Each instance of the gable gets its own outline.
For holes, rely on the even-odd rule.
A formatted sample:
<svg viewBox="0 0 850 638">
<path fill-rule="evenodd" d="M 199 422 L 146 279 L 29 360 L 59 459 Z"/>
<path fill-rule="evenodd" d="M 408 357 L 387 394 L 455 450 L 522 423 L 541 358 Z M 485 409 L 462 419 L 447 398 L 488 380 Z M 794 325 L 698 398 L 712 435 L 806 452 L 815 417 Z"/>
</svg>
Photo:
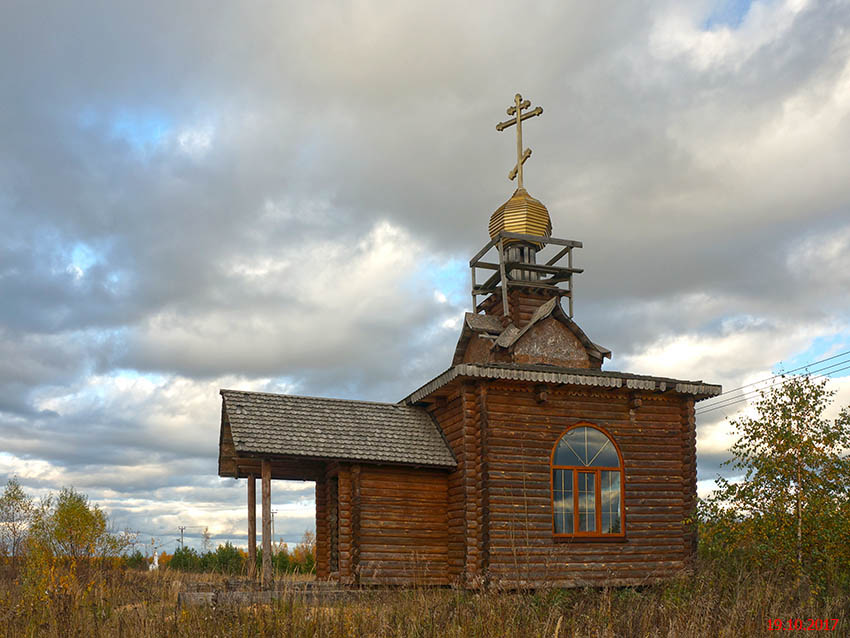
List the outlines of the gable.
<svg viewBox="0 0 850 638">
<path fill-rule="evenodd" d="M 518 339 L 513 345 L 513 362 L 518 363 L 534 363 L 554 365 L 572 368 L 592 368 L 590 357 L 585 347 L 574 333 L 566 326 L 551 315 L 537 324 Z"/>
<path fill-rule="evenodd" d="M 498 318 L 486 315 L 466 314 L 452 365 L 464 363 L 497 363 L 542 364 L 573 368 L 601 369 L 603 358 L 612 356 L 610 351 L 592 342 L 578 325 L 565 314 L 556 298 L 551 298 L 537 308 L 527 323 L 521 329 L 512 323 L 503 327 Z"/>
</svg>

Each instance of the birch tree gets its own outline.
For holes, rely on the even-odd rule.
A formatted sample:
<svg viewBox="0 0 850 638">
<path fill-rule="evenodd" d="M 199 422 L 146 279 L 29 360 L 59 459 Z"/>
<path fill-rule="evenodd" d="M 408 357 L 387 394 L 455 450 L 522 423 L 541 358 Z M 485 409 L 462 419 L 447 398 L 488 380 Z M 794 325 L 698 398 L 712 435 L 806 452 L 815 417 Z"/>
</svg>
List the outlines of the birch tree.
<svg viewBox="0 0 850 638">
<path fill-rule="evenodd" d="M 821 581 L 840 565 L 845 565 L 835 575 L 850 573 L 850 409 L 844 408 L 834 420 L 824 416 L 834 397 L 825 380 L 817 382 L 806 376 L 795 376 L 762 392 L 755 406 L 757 415 L 730 420 L 739 437 L 730 450 L 732 458 L 724 464 L 739 474 L 733 481 L 718 476 L 716 491 L 701 504 L 702 544 L 709 552 L 741 555 L 760 565 L 791 569 L 798 579 L 805 574 Z"/>
<path fill-rule="evenodd" d="M 9 479 L 0 498 L 0 553 L 10 558 L 13 565 L 16 564 L 24 549 L 26 538 L 33 520 L 35 509 L 32 499 L 25 493 L 17 479 L 13 477 Z"/>
</svg>

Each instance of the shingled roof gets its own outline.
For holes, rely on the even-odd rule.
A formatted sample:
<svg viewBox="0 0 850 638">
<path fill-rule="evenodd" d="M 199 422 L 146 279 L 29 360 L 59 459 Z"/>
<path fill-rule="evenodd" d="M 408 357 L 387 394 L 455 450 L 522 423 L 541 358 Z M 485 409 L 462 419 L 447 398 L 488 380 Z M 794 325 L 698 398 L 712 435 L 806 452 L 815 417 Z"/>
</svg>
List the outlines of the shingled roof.
<svg viewBox="0 0 850 638">
<path fill-rule="evenodd" d="M 321 459 L 337 459 L 445 467 L 455 467 L 456 460 L 436 424 L 424 409 L 406 405 L 228 390 L 222 389 L 223 409 L 230 426 L 236 453 L 248 455 L 265 454 Z"/>
<path fill-rule="evenodd" d="M 538 364 L 487 363 L 489 364 L 456 364 L 403 399 L 400 403 L 412 405 L 422 400 L 440 388 L 460 378 L 468 377 L 527 381 L 569 385 L 592 386 L 662 392 L 671 391 L 676 393 L 692 395 L 698 401 L 719 395 L 722 391 L 721 386 L 700 381 L 691 381 L 645 375 L 580 368 L 567 368 Z"/>
</svg>

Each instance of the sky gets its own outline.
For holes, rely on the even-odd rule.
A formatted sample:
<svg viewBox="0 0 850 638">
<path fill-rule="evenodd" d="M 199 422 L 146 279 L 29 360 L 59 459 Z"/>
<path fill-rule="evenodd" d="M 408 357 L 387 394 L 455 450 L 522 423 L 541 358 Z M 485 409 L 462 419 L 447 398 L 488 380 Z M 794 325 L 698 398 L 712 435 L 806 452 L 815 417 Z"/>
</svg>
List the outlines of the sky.
<svg viewBox="0 0 850 638">
<path fill-rule="evenodd" d="M 0 28 L 0 482 L 14 476 L 36 497 L 73 485 L 106 510 L 115 529 L 130 529 L 172 551 L 181 524 L 191 545 L 207 526 L 216 542 L 246 543 L 245 484 L 216 476 L 221 387 L 395 402 L 448 367 L 469 299 L 467 261 L 487 240 L 488 217 L 514 190 L 506 175 L 515 162 L 515 134 L 494 129 L 518 91 L 545 112 L 523 127 L 534 156 L 525 164 L 525 186 L 550 209 L 554 235 L 585 242 L 577 257 L 575 319 L 594 341 L 614 351 L 604 369 L 706 380 L 730 390 L 850 349 L 850 2 L 815 0 L 483 3 L 271 2 L 235 3 L 53 3 L 7 0 Z M 698 415 L 699 489 L 709 491 L 733 436 L 727 417 L 753 409 L 746 401 Z M 275 482 L 276 536 L 293 543 L 314 523 L 313 484 Z M 838 367 L 831 383 L 839 404 L 850 404 L 850 377 Z"/>
</svg>

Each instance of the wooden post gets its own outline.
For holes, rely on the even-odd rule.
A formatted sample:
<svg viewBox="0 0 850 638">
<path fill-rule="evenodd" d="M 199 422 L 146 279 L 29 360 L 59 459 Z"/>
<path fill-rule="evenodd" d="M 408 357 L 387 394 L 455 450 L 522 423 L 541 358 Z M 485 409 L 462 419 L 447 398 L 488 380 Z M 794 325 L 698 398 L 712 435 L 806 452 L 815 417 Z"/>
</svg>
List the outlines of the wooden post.
<svg viewBox="0 0 850 638">
<path fill-rule="evenodd" d="M 480 559 L 482 583 L 485 587 L 489 586 L 490 534 L 489 470 L 489 432 L 487 398 L 487 385 L 481 381 L 478 386 L 480 449 L 480 473 L 479 480 L 481 500 L 481 520 L 480 524 L 481 552 Z"/>
<path fill-rule="evenodd" d="M 505 266 L 504 244 L 504 240 L 500 237 L 498 245 L 499 259 L 499 271 L 502 284 L 502 291 L 503 313 L 507 320 L 511 320 L 508 296 L 508 280 L 506 275 Z"/>
<path fill-rule="evenodd" d="M 568 282 L 569 280 L 569 316 L 572 320 L 574 313 L 574 307 L 573 284 L 573 274 L 571 273 Z M 572 270 L 573 264 L 572 248 L 570 247 L 568 251 L 568 268 Z"/>
<path fill-rule="evenodd" d="M 253 579 L 256 575 L 256 477 L 252 474 L 248 476 L 248 488 L 247 492 L 248 504 L 248 577 Z"/>
<path fill-rule="evenodd" d="M 361 523 L 361 467 L 358 463 L 351 466 L 351 487 L 352 491 L 351 498 L 351 558 L 352 572 L 355 584 L 359 586 L 360 580 L 360 571 L 359 567 L 360 563 Z"/>
<path fill-rule="evenodd" d="M 272 550 L 271 527 L 271 465 L 269 460 L 263 459 L 261 464 L 262 484 L 262 581 L 263 585 L 267 585 L 271 583 L 272 577 Z"/>
<path fill-rule="evenodd" d="M 472 313 L 477 315 L 477 296 L 475 292 L 476 284 L 476 277 L 475 266 L 471 266 L 471 280 L 472 308 Z"/>
</svg>

